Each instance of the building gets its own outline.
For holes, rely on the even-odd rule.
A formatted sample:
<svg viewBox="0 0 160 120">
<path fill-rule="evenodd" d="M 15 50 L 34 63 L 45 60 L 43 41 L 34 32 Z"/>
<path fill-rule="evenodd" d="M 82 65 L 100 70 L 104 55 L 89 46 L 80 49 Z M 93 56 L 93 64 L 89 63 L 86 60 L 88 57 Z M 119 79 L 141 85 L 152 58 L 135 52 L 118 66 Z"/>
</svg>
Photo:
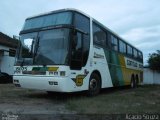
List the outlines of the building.
<svg viewBox="0 0 160 120">
<path fill-rule="evenodd" d="M 1 32 L 0 33 L 0 69 L 1 73 L 3 73 L 5 75 L 10 75 L 12 76 L 14 71 L 13 68 L 15 61 L 15 57 L 16 49 L 18 45 L 18 40 L 16 40 L 8 36 Z"/>
</svg>

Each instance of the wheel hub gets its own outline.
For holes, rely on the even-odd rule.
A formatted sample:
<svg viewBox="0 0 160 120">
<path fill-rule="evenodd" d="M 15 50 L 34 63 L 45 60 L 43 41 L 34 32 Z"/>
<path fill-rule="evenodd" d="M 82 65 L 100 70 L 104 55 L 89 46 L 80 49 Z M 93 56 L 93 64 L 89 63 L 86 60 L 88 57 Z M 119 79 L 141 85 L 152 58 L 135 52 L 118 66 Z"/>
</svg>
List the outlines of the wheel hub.
<svg viewBox="0 0 160 120">
<path fill-rule="evenodd" d="M 97 88 L 97 81 L 95 79 L 91 79 L 90 82 L 90 88 L 93 90 Z"/>
</svg>

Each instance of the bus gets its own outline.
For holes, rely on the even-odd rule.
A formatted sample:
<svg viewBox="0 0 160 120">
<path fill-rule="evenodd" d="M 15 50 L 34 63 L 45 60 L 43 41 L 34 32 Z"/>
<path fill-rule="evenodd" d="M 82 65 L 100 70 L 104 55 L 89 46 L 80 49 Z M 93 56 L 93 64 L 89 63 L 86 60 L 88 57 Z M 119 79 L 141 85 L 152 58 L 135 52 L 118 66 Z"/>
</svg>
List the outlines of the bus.
<svg viewBox="0 0 160 120">
<path fill-rule="evenodd" d="M 21 31 L 20 32 L 20 44 L 17 50 L 16 61 L 14 68 L 14 73 L 13 82 L 17 88 L 18 87 L 30 89 L 34 89 L 43 90 L 49 92 L 64 92 L 68 93 L 70 92 L 87 91 L 87 95 L 97 95 L 102 88 L 106 88 L 122 86 L 127 86 L 129 85 L 133 88 L 137 87 L 143 80 L 143 53 L 138 49 L 126 41 L 96 20 L 88 15 L 78 10 L 74 9 L 62 9 L 60 10 L 52 11 L 48 13 L 38 15 L 27 18 Z"/>
</svg>

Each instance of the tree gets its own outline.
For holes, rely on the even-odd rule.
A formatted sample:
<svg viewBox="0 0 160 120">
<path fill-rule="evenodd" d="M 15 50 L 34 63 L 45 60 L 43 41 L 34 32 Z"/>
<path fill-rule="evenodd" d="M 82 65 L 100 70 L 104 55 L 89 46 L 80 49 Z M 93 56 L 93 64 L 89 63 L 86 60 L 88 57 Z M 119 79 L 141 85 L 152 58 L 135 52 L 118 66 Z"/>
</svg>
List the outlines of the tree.
<svg viewBox="0 0 160 120">
<path fill-rule="evenodd" d="M 160 50 L 157 50 L 155 53 L 149 54 L 148 65 L 149 63 L 149 68 L 153 70 L 155 70 L 159 72 L 160 72 Z"/>
</svg>

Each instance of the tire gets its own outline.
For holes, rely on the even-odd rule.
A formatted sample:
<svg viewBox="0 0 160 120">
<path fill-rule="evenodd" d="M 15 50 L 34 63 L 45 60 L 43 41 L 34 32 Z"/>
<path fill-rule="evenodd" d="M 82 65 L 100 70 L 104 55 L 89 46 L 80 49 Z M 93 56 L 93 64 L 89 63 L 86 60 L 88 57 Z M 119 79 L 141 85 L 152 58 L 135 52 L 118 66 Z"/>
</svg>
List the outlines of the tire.
<svg viewBox="0 0 160 120">
<path fill-rule="evenodd" d="M 90 78 L 89 83 L 89 88 L 87 94 L 89 96 L 95 96 L 96 95 L 100 92 L 101 86 L 100 78 L 97 74 L 93 73 Z"/>
<path fill-rule="evenodd" d="M 12 76 L 9 75 L 5 73 L 1 73 L 0 82 L 1 83 L 5 84 L 9 83 L 13 83 L 13 79 Z"/>
<path fill-rule="evenodd" d="M 131 80 L 130 87 L 133 88 L 135 88 L 136 87 L 136 83 L 133 75 L 131 78 Z"/>
<path fill-rule="evenodd" d="M 48 95 L 53 95 L 51 96 L 59 94 L 61 92 L 50 91 L 46 91 Z"/>
<path fill-rule="evenodd" d="M 136 76 L 135 85 L 136 89 L 139 85 L 139 79 L 137 74 Z"/>
<path fill-rule="evenodd" d="M 50 95 L 54 95 L 54 92 L 50 91 L 47 91 L 47 94 Z"/>
</svg>

